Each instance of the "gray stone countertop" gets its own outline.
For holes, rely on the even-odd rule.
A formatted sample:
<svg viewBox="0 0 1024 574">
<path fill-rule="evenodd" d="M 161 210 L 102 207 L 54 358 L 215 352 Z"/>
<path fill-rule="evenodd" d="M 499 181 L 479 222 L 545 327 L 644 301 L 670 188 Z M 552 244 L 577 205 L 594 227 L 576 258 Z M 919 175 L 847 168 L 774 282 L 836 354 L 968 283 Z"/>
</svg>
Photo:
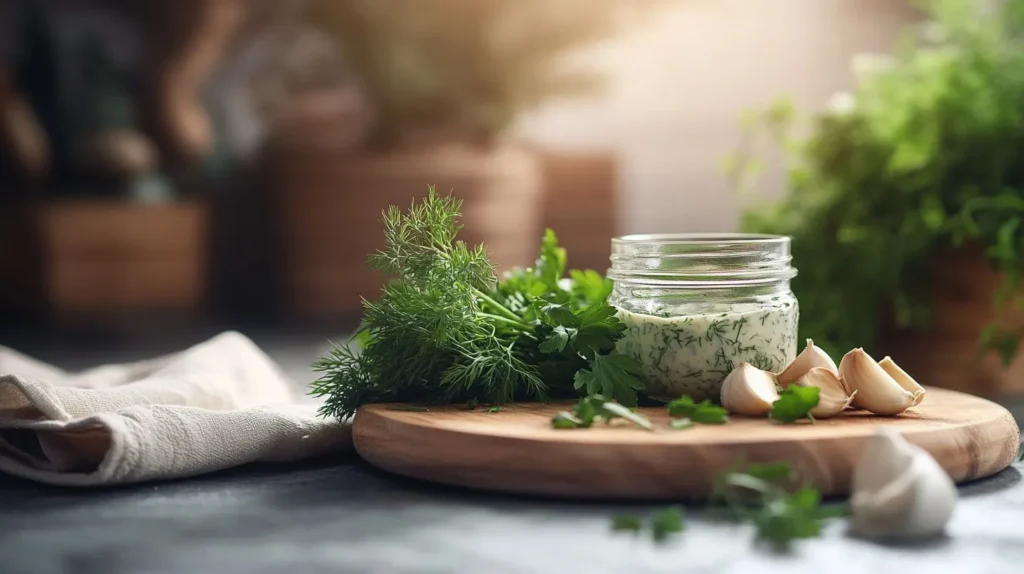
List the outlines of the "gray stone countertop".
<svg viewBox="0 0 1024 574">
<path fill-rule="evenodd" d="M 1024 466 L 1016 465 L 991 478 L 960 486 L 961 499 L 944 539 L 913 545 L 882 545 L 847 537 L 843 520 L 832 521 L 820 538 L 798 542 L 790 553 L 778 554 L 754 544 L 752 527 L 713 522 L 696 508 L 687 508 L 686 531 L 666 544 L 610 531 L 610 516 L 624 512 L 643 512 L 660 506 L 565 502 L 495 495 L 431 485 L 384 474 L 353 456 L 286 466 L 250 466 L 187 480 L 103 490 L 62 490 L 0 475 L 0 574 L 49 573 L 269 573 L 273 572 L 390 573 L 653 573 L 905 574 L 913 569 L 929 573 L 1010 574 L 1024 572 Z M 83 347 L 71 344 L 41 344 L 37 342 L 19 348 L 67 368 L 139 358 L 164 349 L 127 345 Z M 313 377 L 307 365 L 326 348 L 323 337 L 252 337 L 302 383 Z M 1024 399 L 1004 401 L 1019 420 L 1024 419 Z M 17 341 L 3 340 L 3 344 L 18 348 Z"/>
</svg>

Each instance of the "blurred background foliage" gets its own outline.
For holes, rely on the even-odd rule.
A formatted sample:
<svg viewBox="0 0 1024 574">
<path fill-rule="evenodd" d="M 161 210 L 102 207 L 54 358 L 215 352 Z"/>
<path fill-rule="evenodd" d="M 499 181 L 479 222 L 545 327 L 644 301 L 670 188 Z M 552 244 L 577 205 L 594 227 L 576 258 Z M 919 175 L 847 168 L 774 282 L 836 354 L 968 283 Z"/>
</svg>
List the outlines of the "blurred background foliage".
<svg viewBox="0 0 1024 574">
<path fill-rule="evenodd" d="M 931 20 L 908 33 L 893 56 L 862 56 L 852 63 L 859 82 L 853 92 L 836 94 L 827 110 L 810 116 L 809 126 L 800 124 L 795 108 L 783 99 L 747 118 L 749 134 L 739 152 L 727 162 L 728 176 L 741 191 L 748 191 L 759 164 L 749 151 L 751 138 L 767 135 L 788 152 L 788 192 L 782 201 L 753 203 L 744 213 L 742 227 L 748 231 L 792 235 L 794 260 L 800 270 L 793 286 L 801 304 L 801 333 L 836 355 L 861 346 L 874 350 L 886 329 L 924 330 L 933 322 L 932 291 L 936 269 L 951 264 L 946 255 L 958 250 L 977 249 L 1003 276 L 1003 285 L 992 297 L 992 306 L 1001 311 L 1024 304 L 1020 288 L 1024 250 L 1024 61 L 1024 0 L 1009 0 L 996 8 L 983 8 L 968 0 L 939 0 L 923 4 Z M 982 347 L 998 351 L 1006 365 L 1014 358 L 1023 330 L 991 325 L 980 334 Z"/>
<path fill-rule="evenodd" d="M 578 62 L 566 62 L 576 51 L 616 36 L 670 7 L 673 3 L 624 0 L 431 0 L 350 0 L 345 2 L 314 0 L 309 18 L 337 38 L 343 57 L 354 70 L 375 107 L 377 124 L 370 140 L 379 144 L 414 134 L 439 132 L 476 141 L 488 141 L 505 131 L 521 113 L 560 98 L 595 95 L 606 85 L 604 73 Z"/>
</svg>

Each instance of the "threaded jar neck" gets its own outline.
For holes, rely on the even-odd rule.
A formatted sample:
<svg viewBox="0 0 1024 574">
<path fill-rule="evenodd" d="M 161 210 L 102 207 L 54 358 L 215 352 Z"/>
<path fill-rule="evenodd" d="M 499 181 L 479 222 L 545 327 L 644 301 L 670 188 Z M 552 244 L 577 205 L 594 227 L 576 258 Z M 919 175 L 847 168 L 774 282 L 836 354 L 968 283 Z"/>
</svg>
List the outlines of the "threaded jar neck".
<svg viewBox="0 0 1024 574">
<path fill-rule="evenodd" d="M 728 289 L 740 287 L 788 287 L 788 281 L 798 273 L 791 265 L 790 238 L 783 236 L 735 233 L 719 234 L 663 234 L 629 235 L 613 239 L 611 261 L 608 277 L 619 286 L 658 287 L 669 289 Z"/>
</svg>

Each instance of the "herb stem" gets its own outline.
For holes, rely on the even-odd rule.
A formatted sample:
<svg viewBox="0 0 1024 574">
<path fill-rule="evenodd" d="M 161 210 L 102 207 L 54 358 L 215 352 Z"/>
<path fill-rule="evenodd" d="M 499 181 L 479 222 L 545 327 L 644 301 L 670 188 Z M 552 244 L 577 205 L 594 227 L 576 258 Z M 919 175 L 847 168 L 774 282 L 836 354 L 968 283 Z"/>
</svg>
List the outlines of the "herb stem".
<svg viewBox="0 0 1024 574">
<path fill-rule="evenodd" d="M 522 323 L 521 318 L 513 312 L 478 288 L 473 288 L 474 294 L 488 305 L 494 308 L 495 311 L 501 316 L 522 326 L 525 330 L 529 330 L 529 327 Z"/>
<path fill-rule="evenodd" d="M 520 320 L 515 320 L 502 316 L 483 312 L 479 312 L 475 315 L 482 318 L 485 318 L 512 326 L 526 333 L 531 332 L 531 328 Z"/>
</svg>

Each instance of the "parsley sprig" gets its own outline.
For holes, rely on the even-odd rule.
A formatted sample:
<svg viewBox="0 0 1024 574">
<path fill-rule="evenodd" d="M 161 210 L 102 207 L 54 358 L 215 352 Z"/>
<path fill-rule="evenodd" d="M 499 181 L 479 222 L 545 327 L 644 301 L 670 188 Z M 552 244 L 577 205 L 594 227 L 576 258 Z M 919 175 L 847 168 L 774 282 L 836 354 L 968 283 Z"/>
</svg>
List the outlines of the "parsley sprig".
<svg viewBox="0 0 1024 574">
<path fill-rule="evenodd" d="M 322 376 L 312 384 L 311 395 L 324 398 L 321 415 L 348 418 L 360 405 L 385 402 L 426 404 L 470 402 L 499 405 L 519 400 L 542 400 L 600 393 L 623 405 L 634 406 L 642 386 L 636 361 L 613 351 L 625 328 L 606 301 L 611 282 L 592 271 L 571 271 L 572 286 L 562 285 L 566 269 L 566 253 L 551 230 L 545 234 L 535 267 L 513 271 L 500 283 L 483 246 L 470 247 L 458 239 L 461 202 L 455 198 L 438 196 L 431 186 L 427 197 L 404 211 L 393 205 L 383 215 L 385 247 L 370 257 L 370 267 L 395 277 L 376 300 L 363 302 L 364 314 L 361 327 L 349 344 L 336 346 L 313 366 Z"/>
<path fill-rule="evenodd" d="M 588 428 L 599 422 L 608 423 L 616 419 L 624 419 L 646 430 L 653 430 L 653 424 L 645 417 L 618 403 L 606 399 L 600 395 L 593 395 L 582 399 L 576 403 L 571 412 L 561 411 L 552 418 L 552 428 L 563 429 Z"/>
<path fill-rule="evenodd" d="M 751 523 L 755 527 L 757 541 L 767 543 L 773 550 L 784 551 L 796 540 L 819 536 L 826 520 L 847 514 L 847 507 L 823 508 L 820 492 L 811 487 L 799 485 L 790 465 L 776 462 L 733 469 L 719 474 L 716 478 L 709 511 L 729 520 Z M 651 523 L 651 530 L 656 541 L 660 541 L 672 534 L 682 531 L 682 508 L 672 506 L 655 513 Z M 639 532 L 644 529 L 644 521 L 637 516 L 622 515 L 613 517 L 612 530 Z"/>
<path fill-rule="evenodd" d="M 821 493 L 810 486 L 798 486 L 795 474 L 786 463 L 769 463 L 760 465 L 751 465 L 744 469 L 726 471 L 716 478 L 712 500 L 724 515 L 733 519 L 749 521 L 755 526 L 758 540 L 768 543 L 775 550 L 786 550 L 794 540 L 819 536 L 824 520 L 842 514 L 845 510 L 838 511 L 821 508 Z"/>
</svg>

